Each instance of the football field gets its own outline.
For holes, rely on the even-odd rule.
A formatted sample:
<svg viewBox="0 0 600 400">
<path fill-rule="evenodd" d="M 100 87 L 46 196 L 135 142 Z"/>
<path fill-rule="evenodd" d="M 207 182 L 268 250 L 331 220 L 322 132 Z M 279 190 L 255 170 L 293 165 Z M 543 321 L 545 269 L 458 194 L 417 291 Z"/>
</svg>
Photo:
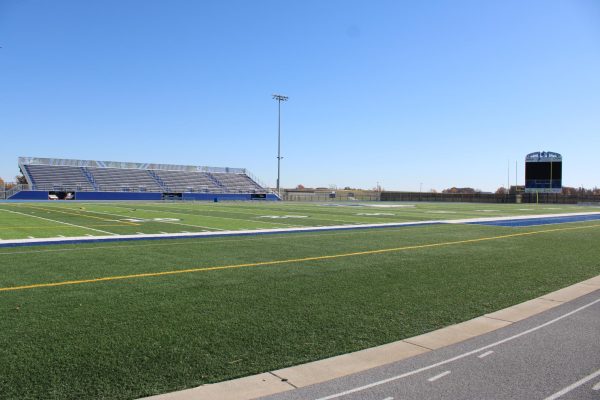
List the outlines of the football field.
<svg viewBox="0 0 600 400">
<path fill-rule="evenodd" d="M 599 208 L 552 205 L 523 205 L 438 203 L 98 203 L 0 203 L 0 242 L 17 239 L 98 236 L 139 235 L 141 240 L 9 247 L 0 247 L 0 399 L 132 399 L 273 370 L 408 338 L 510 306 L 600 274 L 600 220 L 591 220 L 544 225 L 502 226 L 459 223 L 446 223 L 370 229 L 284 233 L 264 235 L 143 240 L 145 235 L 190 232 L 260 231 L 281 228 L 333 226 L 593 212 Z"/>
<path fill-rule="evenodd" d="M 208 203 L 204 202 L 143 202 L 135 203 L 117 202 L 113 203 L 93 202 L 25 202 L 21 203 L 0 203 L 0 240 L 14 239 L 66 237 L 175 233 L 272 229 L 277 228 L 311 227 L 387 223 L 394 223 L 486 217 L 496 217 L 569 213 L 597 211 L 597 208 L 556 205 L 523 205 L 447 203 L 405 203 L 371 202 L 339 203 L 235 202 Z"/>
</svg>

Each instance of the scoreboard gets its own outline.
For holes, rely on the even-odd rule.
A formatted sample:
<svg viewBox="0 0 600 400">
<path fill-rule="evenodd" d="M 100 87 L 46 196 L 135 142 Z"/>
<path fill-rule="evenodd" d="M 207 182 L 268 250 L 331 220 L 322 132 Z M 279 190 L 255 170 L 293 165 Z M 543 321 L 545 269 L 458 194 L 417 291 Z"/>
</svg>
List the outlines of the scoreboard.
<svg viewBox="0 0 600 400">
<path fill-rule="evenodd" d="M 558 193 L 562 192 L 562 156 L 554 152 L 535 152 L 527 155 L 525 161 L 525 192 L 531 192 Z"/>
</svg>

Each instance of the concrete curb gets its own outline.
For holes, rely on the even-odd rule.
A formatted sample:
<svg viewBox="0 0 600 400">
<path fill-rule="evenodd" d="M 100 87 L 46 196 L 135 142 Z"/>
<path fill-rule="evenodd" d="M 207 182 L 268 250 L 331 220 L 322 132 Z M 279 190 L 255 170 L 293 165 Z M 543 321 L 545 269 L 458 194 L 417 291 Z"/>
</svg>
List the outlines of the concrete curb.
<svg viewBox="0 0 600 400">
<path fill-rule="evenodd" d="M 528 301 L 467 321 L 414 337 L 376 347 L 295 366 L 261 374 L 150 397 L 144 398 L 154 400 L 192 400 L 209 399 L 232 400 L 249 400 L 319 383 L 369 369 L 405 359 L 481 335 L 509 325 L 600 289 L 600 274 L 598 276 Z"/>
</svg>

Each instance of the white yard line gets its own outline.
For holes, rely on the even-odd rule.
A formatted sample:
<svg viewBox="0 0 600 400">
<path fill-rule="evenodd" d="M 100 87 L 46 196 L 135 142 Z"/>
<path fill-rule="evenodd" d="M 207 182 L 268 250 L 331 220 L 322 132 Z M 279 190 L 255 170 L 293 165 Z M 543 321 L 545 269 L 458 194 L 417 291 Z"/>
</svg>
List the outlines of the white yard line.
<svg viewBox="0 0 600 400">
<path fill-rule="evenodd" d="M 201 214 L 189 213 L 172 211 L 162 210 L 157 210 L 147 209 L 138 207 L 134 207 L 138 210 L 159 213 L 167 213 L 181 215 L 185 215 L 199 217 L 218 219 L 222 219 L 239 221 L 250 222 L 256 222 L 266 224 L 295 227 L 298 227 L 302 225 L 297 225 L 284 223 L 280 223 L 265 221 L 255 221 L 251 219 L 245 219 L 226 217 L 205 215 Z M 218 229 L 216 228 L 204 227 L 207 229 Z M 125 208 L 122 206 L 115 206 L 118 207 Z M 188 226 L 193 226 L 192 224 Z"/>
<path fill-rule="evenodd" d="M 166 223 L 185 226 L 201 228 L 205 229 L 220 230 L 224 230 L 218 228 L 203 226 L 187 224 L 174 222 L 175 221 L 149 221 L 147 222 L 162 223 Z M 86 212 L 114 216 L 122 218 L 132 218 L 129 214 L 129 216 L 111 213 L 105 212 L 86 210 L 85 209 Z M 188 214 L 186 215 L 190 215 L 192 214 Z M 142 210 L 143 212 L 143 209 L 139 209 Z"/>
<path fill-rule="evenodd" d="M 9 210 L 4 209 L 0 209 L 0 211 L 3 211 L 16 214 L 23 215 L 29 217 L 36 218 L 52 222 L 66 225 L 84 229 L 91 230 L 112 235 L 117 235 L 117 234 L 110 232 L 93 228 L 78 225 L 65 222 L 42 217 L 25 213 Z"/>
</svg>

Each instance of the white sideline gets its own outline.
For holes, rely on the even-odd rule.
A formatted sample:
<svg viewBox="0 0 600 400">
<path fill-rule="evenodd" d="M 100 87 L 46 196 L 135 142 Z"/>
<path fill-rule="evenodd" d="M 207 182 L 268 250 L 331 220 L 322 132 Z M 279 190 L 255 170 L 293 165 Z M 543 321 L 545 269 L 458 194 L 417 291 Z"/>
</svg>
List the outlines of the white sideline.
<svg viewBox="0 0 600 400">
<path fill-rule="evenodd" d="M 574 216 L 595 215 L 600 214 L 600 212 L 581 212 L 577 213 L 570 213 L 548 214 L 518 215 L 520 216 L 493 217 L 485 217 L 473 218 L 461 219 L 447 220 L 443 221 L 444 223 L 455 224 L 462 224 L 472 222 L 491 222 L 511 220 L 524 220 L 540 218 L 546 218 Z"/>
<path fill-rule="evenodd" d="M 186 233 L 148 234 L 138 234 L 123 235 L 111 234 L 111 236 L 96 236 L 92 237 L 86 236 L 62 237 L 27 239 L 18 239 L 0 240 L 0 246 L 13 245 L 21 245 L 41 243 L 55 244 L 63 242 L 77 241 L 78 242 L 93 241 L 93 242 L 169 238 L 193 238 L 217 236 L 227 236 L 256 235 L 282 233 L 323 231 L 346 230 L 377 228 L 388 228 L 408 226 L 430 225 L 437 224 L 462 224 L 472 222 L 488 222 L 508 220 L 522 220 L 538 218 L 546 218 L 591 215 L 600 215 L 600 212 L 585 212 L 581 213 L 544 214 L 536 215 L 499 217 L 474 218 L 455 220 L 434 220 L 393 223 L 340 225 L 261 229 L 243 230 L 217 231 Z M 92 228 L 86 228 L 88 229 L 100 231 Z"/>
<path fill-rule="evenodd" d="M 0 240 L 0 245 L 15 244 L 57 243 L 68 241 L 93 241 L 95 242 L 108 240 L 112 241 L 133 239 L 138 240 L 142 239 L 163 238 L 190 238 L 220 236 L 259 235 L 270 233 L 310 232 L 317 231 L 342 230 L 347 230 L 367 228 L 392 227 L 427 225 L 444 223 L 446 221 L 419 221 L 417 222 L 371 224 L 343 225 L 337 225 L 313 227 L 285 228 L 260 229 L 244 230 L 216 231 L 188 233 L 146 234 L 137 234 L 110 236 L 95 236 L 92 238 L 85 236 L 59 237 L 40 239 L 22 239 Z"/>
</svg>

